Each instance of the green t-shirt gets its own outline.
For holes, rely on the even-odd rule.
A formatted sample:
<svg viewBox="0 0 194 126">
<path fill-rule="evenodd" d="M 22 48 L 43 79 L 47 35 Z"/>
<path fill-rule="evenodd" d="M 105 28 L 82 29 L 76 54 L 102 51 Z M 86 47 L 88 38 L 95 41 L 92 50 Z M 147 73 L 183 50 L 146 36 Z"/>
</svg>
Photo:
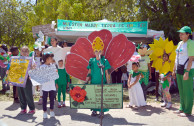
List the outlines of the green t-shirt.
<svg viewBox="0 0 194 126">
<path fill-rule="evenodd" d="M 150 63 L 150 59 L 149 56 L 142 56 L 144 57 L 141 56 L 140 60 L 139 58 L 140 68 L 139 66 L 139 71 L 146 72 L 148 71 L 148 63 Z"/>
<path fill-rule="evenodd" d="M 65 69 L 66 68 L 62 69 L 58 69 L 59 78 L 56 80 L 55 81 L 56 84 L 61 85 L 66 85 L 68 81 L 69 82 L 70 82 L 70 78 Z"/>
<path fill-rule="evenodd" d="M 91 84 L 101 84 L 101 80 L 102 76 L 101 74 L 101 70 L 98 66 L 99 61 L 95 58 L 90 58 L 88 67 L 87 68 L 87 69 L 91 69 Z M 107 82 L 106 79 L 105 71 L 111 68 L 111 67 L 107 59 L 106 60 L 104 56 L 103 55 L 100 61 L 102 65 L 103 64 L 105 66 L 104 70 L 103 83 L 106 83 Z"/>
</svg>

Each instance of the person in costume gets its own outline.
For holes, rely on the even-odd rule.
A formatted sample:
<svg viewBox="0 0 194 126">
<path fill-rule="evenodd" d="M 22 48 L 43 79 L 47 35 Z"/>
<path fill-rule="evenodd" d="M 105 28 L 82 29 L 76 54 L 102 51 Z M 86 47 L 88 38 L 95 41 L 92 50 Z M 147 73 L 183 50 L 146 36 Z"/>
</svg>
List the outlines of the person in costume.
<svg viewBox="0 0 194 126">
<path fill-rule="evenodd" d="M 65 68 L 63 69 L 58 69 L 59 78 L 55 81 L 57 90 L 58 90 L 58 108 L 61 108 L 61 106 L 66 107 L 65 103 L 66 95 L 66 89 L 69 87 L 70 79 L 69 75 L 67 74 Z M 60 67 L 58 68 L 63 67 L 63 60 L 59 60 L 58 62 L 59 66 Z M 61 102 L 61 92 L 63 95 L 63 101 L 61 105 Z"/>
<path fill-rule="evenodd" d="M 2 56 L 0 60 L 2 60 L 4 65 L 5 65 L 5 67 L 1 67 L 1 72 L 0 70 L 1 78 L 2 79 L 5 77 L 7 68 L 6 66 L 8 63 L 7 59 L 9 59 L 9 56 L 7 55 L 8 49 L 6 44 L 0 44 L 1 52 L 1 56 Z M 0 91 L 3 95 L 6 91 L 10 90 L 10 88 L 9 84 L 3 84 L 2 82 L 2 90 Z"/>
<path fill-rule="evenodd" d="M 169 92 L 171 85 L 171 78 L 172 72 L 170 71 L 165 74 L 164 73 L 160 74 L 160 83 L 162 86 L 162 93 L 163 101 L 164 101 L 161 105 L 161 107 L 167 107 L 165 108 L 170 109 L 172 107 L 171 96 L 170 92 Z M 163 56 L 163 62 L 164 60 L 163 64 L 163 66 L 165 62 L 170 62 L 169 57 L 170 56 L 166 53 L 164 53 Z"/>
<path fill-rule="evenodd" d="M 139 66 L 139 63 L 138 62 L 134 62 L 133 64 L 132 62 L 132 69 L 130 73 L 129 72 L 128 85 L 129 99 L 130 101 L 128 106 L 126 107 L 134 107 L 132 106 L 138 107 L 145 106 L 146 104 L 146 100 L 145 102 L 143 91 L 139 81 L 142 77 L 142 72 L 141 74 L 138 70 Z"/>
<path fill-rule="evenodd" d="M 143 44 L 142 45 L 138 45 L 138 52 L 139 52 L 141 57 L 140 57 L 139 61 L 140 67 L 139 66 L 139 71 L 143 74 L 144 78 L 141 78 L 139 82 L 140 82 L 141 85 L 144 93 L 145 101 L 146 99 L 147 91 L 147 87 L 149 82 L 150 81 L 148 80 L 152 78 L 151 73 L 150 59 L 148 55 L 146 55 L 147 51 L 147 45 Z"/>
<path fill-rule="evenodd" d="M 192 112 L 193 102 L 193 84 L 194 66 L 193 60 L 194 58 L 194 50 L 193 52 L 194 46 L 194 42 L 192 39 L 192 32 L 190 27 L 186 26 L 184 26 L 178 31 L 179 33 L 180 40 L 183 40 L 179 42 L 176 52 L 176 59 L 175 66 L 173 72 L 173 74 L 174 78 L 176 73 L 176 75 L 180 98 L 180 106 L 179 110 L 174 113 L 180 114 L 178 115 L 182 117 L 190 116 Z"/>
<path fill-rule="evenodd" d="M 32 83 L 29 77 L 27 77 L 26 85 L 25 89 L 24 87 L 17 87 L 19 98 L 21 110 L 20 114 L 25 114 L 27 111 L 27 105 L 28 105 L 30 109 L 28 113 L 29 114 L 34 114 L 35 112 L 35 108 L 33 96 L 32 91 Z M 27 46 L 23 46 L 21 49 L 21 53 L 20 51 L 21 56 L 29 56 L 29 48 Z"/>
<path fill-rule="evenodd" d="M 15 86 L 13 86 L 13 93 L 14 103 L 19 103 L 18 94 L 17 87 Z M 19 51 L 18 47 L 14 46 L 13 45 L 10 49 L 10 51 L 12 55 L 12 56 L 16 56 L 20 55 L 19 52 Z"/>
<path fill-rule="evenodd" d="M 85 80 L 88 82 L 90 78 L 91 80 L 91 84 L 101 84 L 102 75 L 101 72 L 101 68 L 97 65 L 102 64 L 104 66 L 104 70 L 103 73 L 104 71 L 103 82 L 104 84 L 109 83 L 110 83 L 109 78 L 108 69 L 112 68 L 111 67 L 108 61 L 103 55 L 103 51 L 104 45 L 102 41 L 99 37 L 96 37 L 96 38 L 93 43 L 92 46 L 95 56 L 95 58 L 90 58 L 88 67 L 86 68 L 89 70 L 87 79 Z M 92 109 L 92 113 L 91 116 L 97 116 L 97 111 L 101 112 L 101 109 Z M 110 110 L 108 109 L 103 109 L 103 113 L 100 113 L 99 117 L 104 116 L 104 112 L 106 112 Z"/>
</svg>

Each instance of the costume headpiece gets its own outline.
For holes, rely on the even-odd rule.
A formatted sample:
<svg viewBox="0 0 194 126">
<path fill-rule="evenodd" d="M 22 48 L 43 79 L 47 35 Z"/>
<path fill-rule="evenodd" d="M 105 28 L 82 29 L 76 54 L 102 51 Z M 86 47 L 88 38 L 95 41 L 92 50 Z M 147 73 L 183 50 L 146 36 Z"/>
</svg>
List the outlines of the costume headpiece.
<svg viewBox="0 0 194 126">
<path fill-rule="evenodd" d="M 96 37 L 93 42 L 92 44 L 92 48 L 94 52 L 97 51 L 102 51 L 104 48 L 104 44 L 101 38 L 100 37 Z"/>
</svg>

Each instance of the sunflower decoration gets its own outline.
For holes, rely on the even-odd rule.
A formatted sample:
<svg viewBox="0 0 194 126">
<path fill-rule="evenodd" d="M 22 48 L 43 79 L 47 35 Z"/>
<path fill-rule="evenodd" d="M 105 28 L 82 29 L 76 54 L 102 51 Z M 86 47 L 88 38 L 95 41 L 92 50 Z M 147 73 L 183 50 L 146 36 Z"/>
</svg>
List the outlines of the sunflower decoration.
<svg viewBox="0 0 194 126">
<path fill-rule="evenodd" d="M 147 45 L 145 44 L 140 43 L 139 45 L 138 43 L 137 50 L 138 48 L 138 53 L 141 55 L 146 55 L 146 56 L 151 54 L 153 51 L 153 50 L 147 48 Z"/>
<path fill-rule="evenodd" d="M 159 72 L 165 74 L 169 72 L 170 71 L 172 72 L 173 71 L 176 55 L 176 50 L 177 46 L 174 45 L 173 41 L 169 41 L 168 38 L 165 40 L 163 40 L 160 36 L 159 40 L 154 39 L 154 43 L 153 44 L 149 44 L 151 50 L 153 50 L 153 52 L 150 56 L 152 62 L 153 61 L 152 67 L 153 67 L 157 70 L 159 70 Z M 163 56 L 165 53 L 168 57 L 168 60 L 166 61 L 163 60 Z"/>
</svg>

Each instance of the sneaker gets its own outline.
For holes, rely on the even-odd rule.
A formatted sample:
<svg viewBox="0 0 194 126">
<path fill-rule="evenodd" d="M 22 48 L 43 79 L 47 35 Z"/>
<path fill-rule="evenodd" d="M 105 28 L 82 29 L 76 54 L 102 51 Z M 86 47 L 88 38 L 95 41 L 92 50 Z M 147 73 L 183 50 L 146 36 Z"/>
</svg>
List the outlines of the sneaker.
<svg viewBox="0 0 194 126">
<path fill-rule="evenodd" d="M 166 105 L 166 102 L 163 102 L 161 105 L 161 107 L 166 107 L 167 103 Z"/>
<path fill-rule="evenodd" d="M 175 114 L 179 114 L 184 112 L 180 110 L 175 111 L 173 113 Z"/>
<path fill-rule="evenodd" d="M 104 112 L 101 113 L 101 111 L 98 117 L 101 118 L 101 117 L 104 118 Z"/>
<path fill-rule="evenodd" d="M 171 102 L 170 104 L 169 102 L 166 106 L 166 109 L 170 109 L 172 106 Z"/>
<path fill-rule="evenodd" d="M 61 108 L 61 105 L 58 105 L 58 108 Z"/>
<path fill-rule="evenodd" d="M 43 113 L 43 117 L 44 119 L 48 118 L 47 114 L 48 116 L 47 112 L 45 112 Z"/>
<path fill-rule="evenodd" d="M 42 105 L 42 98 L 40 98 L 38 102 L 38 105 Z"/>
<path fill-rule="evenodd" d="M 55 117 L 55 115 L 54 111 L 50 111 L 50 117 Z"/>
<path fill-rule="evenodd" d="M 23 110 L 22 111 L 21 109 L 20 114 L 26 114 L 27 112 L 27 110 L 25 109 Z"/>
<path fill-rule="evenodd" d="M 35 110 L 31 110 L 27 113 L 30 114 L 35 114 Z"/>
<path fill-rule="evenodd" d="M 66 105 L 64 104 L 61 106 L 66 107 Z"/>
<path fill-rule="evenodd" d="M 92 111 L 91 117 L 92 115 L 92 117 L 97 116 L 97 112 L 96 111 Z"/>
</svg>

